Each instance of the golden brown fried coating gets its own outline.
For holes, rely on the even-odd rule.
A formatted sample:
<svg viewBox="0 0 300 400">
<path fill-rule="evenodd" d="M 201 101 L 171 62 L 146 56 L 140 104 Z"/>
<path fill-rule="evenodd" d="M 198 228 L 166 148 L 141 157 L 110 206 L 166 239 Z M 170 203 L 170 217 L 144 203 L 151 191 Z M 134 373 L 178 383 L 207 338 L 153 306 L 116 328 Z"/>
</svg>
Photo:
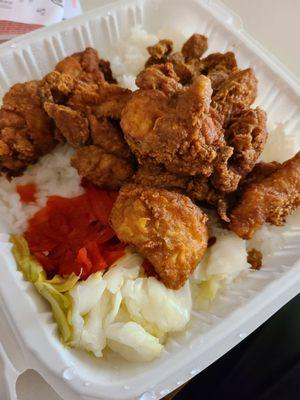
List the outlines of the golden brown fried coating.
<svg viewBox="0 0 300 400">
<path fill-rule="evenodd" d="M 41 93 L 45 103 L 45 110 L 55 123 L 60 133 L 72 146 L 77 147 L 93 142 L 97 136 L 99 136 L 96 144 L 99 145 L 101 140 L 104 149 L 119 156 L 123 155 L 129 157 L 129 149 L 125 142 L 123 135 L 118 125 L 118 120 L 125 103 L 131 95 L 131 91 L 127 89 L 122 88 L 115 84 L 111 84 L 104 82 L 100 84 L 90 83 L 83 82 L 66 74 L 55 71 L 45 76 L 42 82 L 41 89 Z M 116 120 L 115 126 L 109 119 Z"/>
<path fill-rule="evenodd" d="M 42 97 L 45 102 L 52 102 L 70 107 L 85 114 L 92 113 L 99 117 L 106 117 L 116 119 L 120 119 L 122 110 L 124 106 L 131 96 L 131 91 L 116 84 L 111 84 L 106 82 L 90 83 L 84 82 L 67 74 L 61 73 L 55 71 L 46 75 L 42 81 L 41 86 L 41 93 Z"/>
<path fill-rule="evenodd" d="M 181 194 L 161 189 L 140 186 L 131 184 L 122 188 L 112 210 L 111 217 L 112 226 L 120 240 L 132 246 L 152 263 L 161 280 L 168 288 L 175 289 L 182 287 L 196 267 L 206 251 L 208 238 L 208 233 L 206 223 L 207 217 L 189 198 Z"/>
<path fill-rule="evenodd" d="M 118 121 L 125 103 L 131 95 L 131 91 L 98 79 L 97 83 L 86 82 L 67 74 L 55 71 L 49 74 L 44 78 L 41 92 L 45 101 L 44 107 L 46 111 L 56 124 L 57 129 L 56 134 L 62 136 L 75 148 L 86 146 L 76 152 L 72 160 L 72 164 L 78 171 L 81 176 L 97 185 L 113 189 L 117 189 L 133 175 L 133 157 L 120 128 Z"/>
<path fill-rule="evenodd" d="M 180 83 L 184 85 L 191 83 L 193 77 L 192 68 L 188 64 L 182 52 L 178 52 L 172 53 L 173 47 L 172 41 L 166 39 L 164 40 L 160 40 L 156 45 L 148 47 L 147 49 L 150 55 L 149 59 L 145 62 L 145 68 L 153 65 L 171 63 L 173 67 L 176 74 L 179 78 Z M 185 48 L 187 57 L 189 52 L 195 52 L 200 54 L 204 41 L 202 35 L 195 34 L 188 40 Z M 198 40 L 198 36 L 202 38 Z M 196 59 L 199 61 L 199 58 Z"/>
<path fill-rule="evenodd" d="M 262 151 L 267 139 L 266 122 L 266 113 L 257 107 L 256 109 L 247 109 L 236 115 L 230 120 L 225 136 L 228 146 L 220 148 L 215 165 L 215 168 L 211 178 L 212 185 L 219 191 L 226 193 L 231 193 L 236 191 L 240 182 L 253 168 Z"/>
<path fill-rule="evenodd" d="M 51 103 L 45 103 L 44 108 L 48 115 L 54 120 L 56 125 L 60 132 L 71 146 L 76 147 L 74 148 L 80 147 L 87 143 L 90 135 L 89 130 L 88 122 L 87 118 L 83 116 L 80 112 L 72 109 L 63 105 L 59 105 Z"/>
<path fill-rule="evenodd" d="M 156 44 L 152 46 L 147 46 L 147 50 L 150 55 L 150 57 L 146 63 L 146 66 L 159 63 L 163 60 L 164 61 L 168 55 L 172 52 L 173 48 L 173 43 L 172 41 L 167 39 L 162 39 L 164 40 L 161 40 Z"/>
<path fill-rule="evenodd" d="M 253 168 L 258 158 L 262 152 L 268 136 L 266 128 L 266 123 L 267 117 L 265 111 L 257 107 L 256 109 L 247 109 L 236 115 L 231 119 L 226 132 L 227 143 L 234 148 L 234 153 L 231 159 L 231 163 L 236 171 L 243 177 L 247 175 Z"/>
<path fill-rule="evenodd" d="M 172 63 L 167 63 L 165 64 L 156 64 L 146 68 L 137 75 L 136 81 L 136 85 L 141 89 L 147 90 L 148 89 L 156 89 L 160 90 L 166 94 L 171 94 L 183 88 L 179 82 L 179 78 L 175 72 Z"/>
<path fill-rule="evenodd" d="M 45 76 L 40 82 L 39 91 L 41 98 L 43 102 L 50 102 L 58 104 L 65 104 L 67 101 L 70 95 L 75 89 L 79 81 L 75 79 L 70 75 L 57 72 L 59 71 L 52 71 Z"/>
<path fill-rule="evenodd" d="M 108 153 L 111 153 L 121 158 L 130 159 L 132 155 L 130 150 L 123 136 L 122 132 L 118 126 L 116 122 L 110 121 L 105 118 L 98 119 L 92 114 L 88 116 L 89 124 L 91 135 L 91 142 L 95 145 L 100 147 Z"/>
<path fill-rule="evenodd" d="M 256 231 L 266 222 L 279 226 L 284 224 L 287 216 L 293 212 L 300 204 L 300 151 L 293 157 L 285 162 L 271 174 L 257 183 L 253 183 L 246 187 L 237 204 L 232 210 L 230 218 L 230 229 L 243 239 L 248 239 L 252 238 Z"/>
<path fill-rule="evenodd" d="M 211 87 L 209 79 L 200 75 L 193 84 L 172 96 L 167 96 L 160 90 L 137 90 L 124 108 L 122 115 L 121 124 L 126 139 L 131 149 L 141 163 L 146 159 L 162 165 L 170 172 L 186 175 L 193 175 L 202 174 L 208 176 L 212 173 L 214 160 L 216 156 L 216 150 L 223 140 L 223 133 L 216 114 L 210 108 Z"/>
<path fill-rule="evenodd" d="M 198 64 L 201 68 L 197 70 L 197 63 L 194 64 L 194 74 L 200 73 L 206 75 L 210 78 L 212 86 L 214 90 L 218 88 L 223 82 L 229 78 L 231 74 L 238 71 L 237 63 L 235 56 L 233 52 L 227 52 L 225 53 L 213 53 L 209 55 L 205 58 L 200 60 L 200 65 Z"/>
<path fill-rule="evenodd" d="M 262 266 L 262 262 L 263 258 L 262 253 L 254 248 L 248 251 L 247 261 L 251 266 L 252 269 L 256 270 L 260 270 Z"/>
<path fill-rule="evenodd" d="M 257 80 L 252 69 L 250 68 L 236 72 L 230 75 L 230 77 L 221 84 L 213 94 L 212 99 L 212 106 L 218 111 L 222 118 L 224 126 L 227 126 L 231 118 L 245 109 L 250 107 L 257 95 Z"/>
<path fill-rule="evenodd" d="M 186 61 L 196 58 L 200 58 L 208 48 L 208 40 L 206 36 L 196 33 L 195 33 L 183 44 L 182 49 L 181 51 Z"/>
<path fill-rule="evenodd" d="M 214 171 L 211 177 L 211 182 L 215 189 L 222 192 L 226 193 L 230 193 L 236 190 L 241 179 L 241 175 L 230 165 L 230 161 L 234 154 L 234 150 L 233 147 L 228 146 L 224 146 L 219 149 L 216 162 L 215 161 L 215 166 Z"/>
<path fill-rule="evenodd" d="M 225 222 L 229 222 L 228 213 L 229 203 L 230 199 L 226 194 L 219 191 L 214 188 L 211 183 L 209 178 L 201 176 L 197 176 L 189 180 L 185 193 L 188 196 L 197 203 L 203 204 L 203 202 L 207 205 L 212 206 L 215 208 L 220 218 Z"/>
<path fill-rule="evenodd" d="M 80 176 L 97 185 L 106 188 L 114 190 L 119 189 L 124 184 L 130 180 L 134 172 L 130 161 L 116 156 L 113 154 L 105 152 L 102 148 L 93 145 L 89 145 L 78 149 L 71 159 L 71 165 L 76 168 Z"/>
<path fill-rule="evenodd" d="M 175 72 L 179 78 L 179 82 L 183 85 L 186 85 L 191 83 L 194 77 L 201 75 L 201 73 L 195 73 L 194 69 L 193 60 L 186 62 L 184 57 L 182 53 L 180 52 L 176 52 L 169 55 L 167 61 L 164 62 L 168 62 L 172 63 Z M 197 62 L 199 63 L 199 61 L 197 58 Z"/>
<path fill-rule="evenodd" d="M 67 74 L 82 81 L 89 82 L 96 82 L 100 83 L 106 81 L 111 83 L 116 82 L 113 77 L 109 62 L 105 60 L 100 59 L 96 50 L 92 48 L 86 48 L 84 51 L 76 53 L 70 56 L 66 57 L 57 64 L 55 68 L 56 71 Z"/>
<path fill-rule="evenodd" d="M 140 165 L 133 178 L 133 182 L 140 185 L 161 188 L 178 192 L 186 195 L 196 202 L 201 204 L 205 203 L 216 208 L 219 215 L 222 220 L 229 222 L 229 219 L 227 215 L 227 211 L 229 207 L 229 200 L 225 194 L 217 190 L 212 186 L 209 178 L 200 175 L 193 177 L 177 175 L 166 170 L 163 166 L 147 162 L 142 165 Z"/>
<path fill-rule="evenodd" d="M 184 192 L 186 189 L 189 181 L 189 177 L 179 176 L 166 170 L 163 166 L 147 162 L 141 165 L 140 165 L 134 177 L 134 183 L 144 186 L 156 187 L 170 190 L 174 190 Z"/>
<path fill-rule="evenodd" d="M 50 119 L 44 111 L 39 93 L 39 81 L 31 81 L 29 82 L 15 84 L 5 95 L 3 99 L 3 104 L 0 111 L 0 170 L 10 176 L 17 175 L 21 173 L 28 165 L 36 162 L 38 158 L 52 150 L 56 143 L 53 132 L 54 128 Z"/>
<path fill-rule="evenodd" d="M 156 64 L 161 64 L 170 63 L 172 64 L 181 84 L 185 85 L 191 83 L 194 78 L 201 75 L 205 75 L 209 77 L 214 90 L 218 88 L 224 81 L 228 79 L 231 74 L 238 71 L 236 60 L 233 52 L 221 53 L 213 53 L 205 58 L 200 58 L 207 49 L 207 39 L 205 36 L 195 33 L 184 44 L 181 51 L 172 53 L 172 49 L 173 45 L 171 41 L 165 40 L 160 41 L 155 45 L 147 48 L 150 56 L 145 65 L 147 67 Z"/>
<path fill-rule="evenodd" d="M 239 189 L 243 190 L 246 186 L 248 186 L 252 183 L 258 183 L 260 182 L 273 173 L 278 170 L 281 166 L 282 165 L 278 162 L 275 161 L 267 163 L 265 162 L 260 162 L 256 164 L 252 170 L 241 182 Z"/>
<path fill-rule="evenodd" d="M 131 97 L 132 93 L 129 89 L 123 88 L 115 84 L 105 84 L 100 87 L 98 92 L 98 96 L 97 103 L 92 108 L 95 115 L 99 117 L 101 116 L 108 117 L 114 119 L 120 120 L 123 109 Z"/>
</svg>

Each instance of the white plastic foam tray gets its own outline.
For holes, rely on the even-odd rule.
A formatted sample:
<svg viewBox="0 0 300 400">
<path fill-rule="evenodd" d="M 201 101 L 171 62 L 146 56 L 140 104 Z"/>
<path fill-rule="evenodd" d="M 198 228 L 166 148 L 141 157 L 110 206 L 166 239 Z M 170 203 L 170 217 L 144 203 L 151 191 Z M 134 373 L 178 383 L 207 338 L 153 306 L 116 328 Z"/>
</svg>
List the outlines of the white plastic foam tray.
<svg viewBox="0 0 300 400">
<path fill-rule="evenodd" d="M 0 371 L 4 371 L 0 383 L 1 400 L 15 399 L 15 380 L 20 373 L 29 367 L 38 371 L 65 400 L 122 399 L 159 399 L 198 373 L 238 343 L 300 291 L 300 227 L 290 232 L 288 247 L 269 258 L 261 271 L 252 273 L 245 279 L 237 283 L 233 289 L 222 294 L 210 312 L 194 313 L 188 331 L 171 338 L 167 344 L 161 358 L 151 363 L 131 364 L 119 359 L 109 362 L 96 359 L 82 352 L 64 348 L 58 340 L 56 329 L 49 308 L 17 270 L 10 252 L 7 235 L 0 236 L 0 304 L 10 325 L 0 327 L 2 344 L 0 348 Z M 98 49 L 103 56 L 110 58 L 112 45 L 128 34 L 131 27 L 139 23 L 150 32 L 154 33 L 164 26 L 172 26 L 191 34 L 195 31 L 206 34 L 209 38 L 210 51 L 235 50 L 240 67 L 253 66 L 259 79 L 259 95 L 257 101 L 267 112 L 271 121 L 283 123 L 286 133 L 300 132 L 299 84 L 273 57 L 268 54 L 243 31 L 241 21 L 219 3 L 203 0 L 131 0 L 111 3 L 75 19 L 41 30 L 0 46 L 0 96 L 15 82 L 39 78 L 50 70 L 58 60 L 71 53 L 92 46 Z"/>
</svg>

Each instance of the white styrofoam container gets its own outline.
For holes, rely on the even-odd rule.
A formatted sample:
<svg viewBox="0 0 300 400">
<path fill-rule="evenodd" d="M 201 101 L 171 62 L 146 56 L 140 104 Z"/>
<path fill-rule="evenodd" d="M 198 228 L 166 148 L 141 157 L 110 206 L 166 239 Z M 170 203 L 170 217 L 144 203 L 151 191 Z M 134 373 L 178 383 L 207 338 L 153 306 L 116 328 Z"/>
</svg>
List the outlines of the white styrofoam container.
<svg viewBox="0 0 300 400">
<path fill-rule="evenodd" d="M 96 359 L 83 352 L 66 348 L 59 342 L 56 327 L 48 306 L 17 270 L 11 254 L 5 227 L 1 227 L 0 218 L 0 274 L 0 306 L 5 317 L 0 315 L 0 380 L 1 400 L 16 399 L 15 382 L 19 374 L 29 368 L 38 371 L 45 379 L 65 400 L 86 400 L 99 399 L 106 400 L 159 399 L 198 373 L 238 343 L 300 291 L 300 226 L 290 232 L 288 246 L 267 259 L 264 268 L 237 282 L 232 289 L 222 293 L 209 312 L 193 312 L 192 319 L 186 332 L 172 336 L 168 341 L 161 358 L 149 363 L 129 363 L 117 357 L 108 360 Z M 300 85 L 280 63 L 244 32 L 239 18 L 223 6 L 219 1 L 199 0 L 129 0 L 110 3 L 74 19 L 32 33 L 0 46 L 0 97 L 14 83 L 40 77 L 52 69 L 56 62 L 65 56 L 88 46 L 96 47 L 102 56 L 110 58 L 112 45 L 128 34 L 131 27 L 139 23 L 149 32 L 154 33 L 164 26 L 172 26 L 188 33 L 199 32 L 209 36 L 209 52 L 233 50 L 241 67 L 253 66 L 259 81 L 259 93 L 257 101 L 268 113 L 270 121 L 282 123 L 287 135 L 300 129 Z"/>
</svg>

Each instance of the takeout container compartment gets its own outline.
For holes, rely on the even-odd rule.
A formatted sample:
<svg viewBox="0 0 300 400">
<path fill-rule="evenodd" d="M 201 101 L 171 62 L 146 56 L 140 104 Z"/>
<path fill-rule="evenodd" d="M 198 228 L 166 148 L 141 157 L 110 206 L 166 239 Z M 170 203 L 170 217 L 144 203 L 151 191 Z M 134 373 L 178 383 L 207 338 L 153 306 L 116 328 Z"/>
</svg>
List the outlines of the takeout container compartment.
<svg viewBox="0 0 300 400">
<path fill-rule="evenodd" d="M 193 312 L 187 331 L 180 334 L 171 335 L 160 358 L 150 363 L 129 363 L 118 357 L 111 357 L 107 360 L 97 359 L 83 352 L 66 348 L 58 340 L 57 330 L 48 307 L 31 284 L 25 282 L 12 257 L 5 229 L 0 223 L 0 290 L 0 304 L 9 324 L 10 340 L 16 345 L 8 345 L 1 330 L 3 346 L 0 346 L 0 366 L 4 372 L 0 382 L 6 382 L 6 398 L 14 398 L 14 385 L 18 374 L 29 368 L 36 369 L 63 398 L 70 400 L 131 400 L 135 399 L 148 400 L 161 398 L 194 376 L 238 343 L 300 291 L 300 228 L 292 231 L 286 248 L 268 258 L 262 271 L 251 272 L 243 279 L 239 279 L 233 287 L 222 292 L 209 312 Z M 197 0 L 131 0 L 110 3 L 74 19 L 28 34 L 0 46 L 0 97 L 4 94 L 12 84 L 41 77 L 52 69 L 57 61 L 67 55 L 90 46 L 97 48 L 103 57 L 110 59 L 113 54 L 112 45 L 128 35 L 131 27 L 140 23 L 149 33 L 156 33 L 161 27 L 172 26 L 188 35 L 196 31 L 209 36 L 209 52 L 234 50 L 241 67 L 253 66 L 259 81 L 259 94 L 256 102 L 268 112 L 270 122 L 281 122 L 287 134 L 300 130 L 299 84 L 274 57 L 269 54 L 247 34 L 243 30 L 240 18 L 231 12 L 218 1 Z"/>
</svg>

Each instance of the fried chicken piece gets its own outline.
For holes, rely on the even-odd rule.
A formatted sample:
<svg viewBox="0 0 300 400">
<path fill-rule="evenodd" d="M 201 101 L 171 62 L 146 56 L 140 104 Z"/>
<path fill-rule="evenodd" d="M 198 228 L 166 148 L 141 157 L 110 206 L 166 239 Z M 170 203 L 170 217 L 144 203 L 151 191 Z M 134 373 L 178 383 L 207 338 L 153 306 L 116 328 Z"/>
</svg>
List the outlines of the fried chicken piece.
<svg viewBox="0 0 300 400">
<path fill-rule="evenodd" d="M 204 202 L 208 205 L 213 206 L 217 211 L 220 218 L 225 222 L 229 222 L 228 213 L 229 206 L 230 201 L 229 197 L 225 194 L 216 190 L 211 184 L 210 179 L 202 176 L 197 176 L 189 180 L 185 193 L 194 201 L 201 204 Z"/>
<path fill-rule="evenodd" d="M 253 248 L 254 249 L 252 249 L 248 251 L 247 262 L 251 265 L 251 269 L 258 270 L 260 270 L 262 265 L 262 261 L 263 257 L 261 252 Z"/>
<path fill-rule="evenodd" d="M 179 76 L 175 73 L 173 65 L 170 62 L 165 64 L 157 64 L 146 68 L 137 75 L 136 81 L 136 85 L 141 89 L 147 90 L 148 89 L 155 89 L 160 90 L 166 94 L 166 95 L 174 93 L 182 88 L 181 84 L 179 82 Z"/>
<path fill-rule="evenodd" d="M 91 140 L 93 144 L 100 147 L 108 153 L 111 153 L 118 157 L 126 159 L 130 159 L 132 156 L 131 152 L 123 136 L 122 132 L 118 126 L 116 122 L 110 121 L 106 118 L 98 119 L 92 114 L 88 116 L 89 124 L 91 135 Z"/>
<path fill-rule="evenodd" d="M 182 52 L 178 52 L 172 53 L 173 47 L 173 42 L 169 40 L 165 39 L 159 41 L 156 45 L 148 47 L 147 49 L 150 55 L 149 59 L 146 61 L 145 66 L 146 68 L 155 64 L 162 64 L 171 63 L 173 67 L 176 74 L 179 78 L 180 83 L 184 85 L 191 83 L 193 77 L 192 70 L 188 64 Z M 194 34 L 186 43 L 185 50 L 187 57 L 189 53 L 195 52 L 199 54 L 203 48 L 204 42 L 202 35 Z M 200 39 L 197 39 L 199 35 Z"/>
<path fill-rule="evenodd" d="M 195 80 L 193 84 L 170 97 L 158 90 L 137 90 L 124 108 L 122 115 L 121 124 L 127 142 L 141 164 L 146 159 L 164 166 L 169 172 L 185 175 L 193 175 L 202 174 L 208 176 L 212 173 L 214 160 L 217 154 L 217 149 L 224 138 L 217 116 L 210 108 L 211 85 L 208 78 L 201 76 Z"/>
<path fill-rule="evenodd" d="M 182 47 L 181 51 L 186 61 L 196 58 L 200 58 L 203 54 L 208 48 L 208 40 L 206 36 L 196 33 L 195 33 L 186 41 Z"/>
<path fill-rule="evenodd" d="M 189 198 L 181 194 L 161 189 L 140 186 L 131 184 L 122 188 L 112 210 L 111 217 L 111 224 L 119 239 L 127 244 L 131 245 L 141 254 L 151 262 L 155 270 L 166 287 L 173 289 L 178 289 L 183 286 L 202 258 L 207 248 L 208 234 L 206 223 L 207 217 Z"/>
<path fill-rule="evenodd" d="M 122 109 L 129 96 L 131 96 L 131 91 L 122 88 L 117 85 L 105 82 L 91 83 L 84 82 L 67 74 L 55 71 L 47 75 L 43 80 L 42 91 L 43 98 L 47 100 L 44 105 L 45 110 L 54 121 L 57 127 L 57 134 L 62 136 L 75 148 L 86 146 L 76 152 L 72 159 L 72 164 L 83 178 L 95 184 L 106 188 L 117 189 L 131 178 L 134 172 L 133 156 L 124 138 L 119 125 L 119 120 Z"/>
<path fill-rule="evenodd" d="M 18 175 L 30 164 L 34 163 L 43 155 L 51 151 L 57 143 L 53 133 L 54 129 L 50 119 L 44 111 L 39 93 L 39 81 L 28 81 L 30 82 L 20 83 L 13 85 L 3 98 L 3 104 L 0 111 L 0 170 L 10 176 Z"/>
<path fill-rule="evenodd" d="M 70 107 L 75 110 L 86 114 L 91 112 L 100 117 L 106 117 L 116 119 L 120 119 L 122 110 L 127 102 L 130 98 L 132 93 L 129 89 L 123 88 L 116 84 L 111 84 L 106 82 L 98 83 L 90 83 L 84 82 L 67 74 L 61 73 L 55 71 L 46 75 L 41 82 L 41 95 L 44 102 L 52 102 L 60 105 L 64 105 Z"/>
<path fill-rule="evenodd" d="M 147 61 L 145 67 L 155 64 L 158 64 L 162 62 L 166 61 L 168 55 L 172 52 L 173 48 L 173 43 L 172 41 L 167 39 L 162 39 L 164 40 L 161 40 L 156 44 L 152 46 L 147 46 L 147 50 L 150 55 L 150 57 Z"/>
<path fill-rule="evenodd" d="M 128 89 L 120 87 L 116 84 L 112 84 L 104 83 L 100 85 L 86 85 L 79 83 L 68 99 L 66 105 L 74 109 L 87 113 L 92 113 L 98 117 L 105 117 L 119 120 L 121 117 L 122 110 L 131 97 L 132 92 Z"/>
<path fill-rule="evenodd" d="M 43 103 L 48 102 L 64 105 L 67 101 L 70 95 L 75 89 L 77 86 L 79 81 L 72 77 L 70 74 L 60 73 L 56 71 L 52 71 L 45 76 L 41 81 L 39 89 L 39 92 Z"/>
<path fill-rule="evenodd" d="M 182 53 L 180 52 L 175 52 L 169 56 L 167 62 L 173 63 L 172 64 L 175 72 L 179 78 L 179 82 L 183 85 L 186 85 L 191 83 L 194 77 L 201 75 L 201 73 L 197 74 L 195 74 L 193 62 L 193 60 L 187 63 Z M 199 62 L 198 58 L 197 61 Z"/>
<path fill-rule="evenodd" d="M 79 147 L 93 141 L 97 135 L 102 135 L 98 139 L 105 143 L 104 150 L 110 147 L 115 150 L 108 151 L 114 153 L 118 146 L 118 156 L 123 155 L 129 156 L 129 149 L 125 142 L 121 130 L 117 125 L 124 105 L 131 96 L 131 91 L 127 89 L 122 88 L 117 85 L 104 82 L 100 84 L 89 83 L 83 82 L 69 75 L 55 71 L 45 76 L 42 82 L 41 89 L 41 94 L 45 103 L 44 106 L 47 113 L 54 121 L 61 135 L 74 147 Z M 110 119 L 116 120 L 115 127 Z M 103 136 L 107 133 L 106 138 Z"/>
<path fill-rule="evenodd" d="M 254 109 L 247 109 L 236 115 L 232 118 L 226 131 L 226 140 L 228 144 L 234 148 L 234 153 L 230 160 L 231 164 L 238 173 L 243 177 L 247 175 L 253 168 L 258 158 L 262 152 L 268 136 L 266 128 L 266 121 L 267 117 L 265 111 L 259 108 Z"/>
<path fill-rule="evenodd" d="M 293 212 L 300 204 L 300 151 L 294 157 L 286 161 L 276 170 L 258 183 L 253 183 L 246 187 L 237 204 L 233 209 L 230 216 L 230 229 L 243 239 L 248 239 L 252 238 L 256 231 L 266 222 L 279 226 L 284 225 L 287 216 Z"/>
<path fill-rule="evenodd" d="M 234 154 L 234 148 L 229 146 L 224 146 L 219 150 L 215 166 L 214 171 L 211 177 L 211 182 L 215 189 L 222 192 L 227 193 L 231 193 L 236 190 L 241 179 L 241 176 L 238 171 L 232 167 L 229 163 Z"/>
<path fill-rule="evenodd" d="M 147 186 L 179 191 L 184 192 L 186 189 L 189 181 L 189 177 L 179 176 L 166 170 L 163 166 L 155 164 L 149 162 L 143 163 L 145 164 L 140 165 L 134 177 L 134 183 L 144 186 Z"/>
<path fill-rule="evenodd" d="M 122 185 L 130 180 L 134 172 L 131 162 L 125 159 L 118 157 L 113 154 L 105 152 L 103 149 L 94 145 L 90 145 L 78 149 L 71 159 L 71 165 L 76 168 L 80 176 L 99 186 L 113 190 L 119 189 Z"/>
<path fill-rule="evenodd" d="M 226 131 L 226 141 L 228 145 L 221 148 L 219 152 L 214 172 L 211 178 L 212 185 L 219 191 L 226 193 L 231 193 L 236 191 L 240 182 L 253 168 L 258 158 L 262 151 L 267 138 L 266 123 L 266 113 L 257 107 L 256 109 L 247 109 L 238 114 L 230 120 L 230 123 Z"/>
<path fill-rule="evenodd" d="M 250 68 L 233 73 L 228 79 L 223 82 L 213 94 L 212 99 L 212 106 L 221 115 L 223 122 L 223 126 L 227 126 L 233 116 L 239 113 L 250 106 L 255 100 L 257 93 L 257 80 L 252 69 Z"/>
<path fill-rule="evenodd" d="M 229 78 L 231 74 L 238 71 L 237 63 L 235 56 L 233 52 L 227 52 L 225 53 L 213 53 L 209 55 L 205 58 L 200 61 L 200 72 L 198 69 L 198 74 L 200 73 L 205 75 L 209 77 L 211 81 L 212 87 L 215 90 L 225 81 Z M 195 68 L 195 73 L 197 72 L 197 68 Z M 195 67 L 198 65 L 195 63 Z"/>
<path fill-rule="evenodd" d="M 112 72 L 110 68 L 110 64 L 108 61 L 100 59 L 96 50 L 92 48 L 86 48 L 84 51 L 76 53 L 70 56 L 66 57 L 57 64 L 55 68 L 56 71 L 67 74 L 82 81 L 89 82 L 101 82 L 106 81 L 112 83 L 116 82 L 112 75 Z"/>
<path fill-rule="evenodd" d="M 133 178 L 133 182 L 140 185 L 161 188 L 178 192 L 186 195 L 196 202 L 201 204 L 205 203 L 216 208 L 219 215 L 222 220 L 229 222 L 229 219 L 227 215 L 227 211 L 229 207 L 229 200 L 225 194 L 217 191 L 211 184 L 209 178 L 201 176 L 201 175 L 193 177 L 177 175 L 166 170 L 163 166 L 154 164 L 147 161 L 145 164 L 139 166 L 139 167 Z"/>
<path fill-rule="evenodd" d="M 190 84 L 194 78 L 201 75 L 205 75 L 209 77 L 214 90 L 218 88 L 224 81 L 228 79 L 231 74 L 238 71 L 236 60 L 233 52 L 221 53 L 213 53 L 205 58 L 201 59 L 200 58 L 207 49 L 207 39 L 205 36 L 195 33 L 185 42 L 180 52 L 172 53 L 173 43 L 167 40 L 161 40 L 155 45 L 147 48 L 150 56 L 145 65 L 147 67 L 156 64 L 161 64 L 172 63 L 175 72 L 179 78 L 180 84 L 185 85 Z"/>
<path fill-rule="evenodd" d="M 249 186 L 252 183 L 259 183 L 276 171 L 281 167 L 281 163 L 275 161 L 267 163 L 265 162 L 260 162 L 256 164 L 255 165 L 251 172 L 243 179 L 240 186 L 239 185 L 239 189 L 243 190 L 244 188 Z"/>
<path fill-rule="evenodd" d="M 70 145 L 76 148 L 80 147 L 87 143 L 90 135 L 89 131 L 89 127 L 87 118 L 83 116 L 80 112 L 72 109 L 63 105 L 59 105 L 51 103 L 45 103 L 44 108 L 48 115 L 54 120 L 56 125 L 60 132 L 64 137 Z"/>
</svg>

